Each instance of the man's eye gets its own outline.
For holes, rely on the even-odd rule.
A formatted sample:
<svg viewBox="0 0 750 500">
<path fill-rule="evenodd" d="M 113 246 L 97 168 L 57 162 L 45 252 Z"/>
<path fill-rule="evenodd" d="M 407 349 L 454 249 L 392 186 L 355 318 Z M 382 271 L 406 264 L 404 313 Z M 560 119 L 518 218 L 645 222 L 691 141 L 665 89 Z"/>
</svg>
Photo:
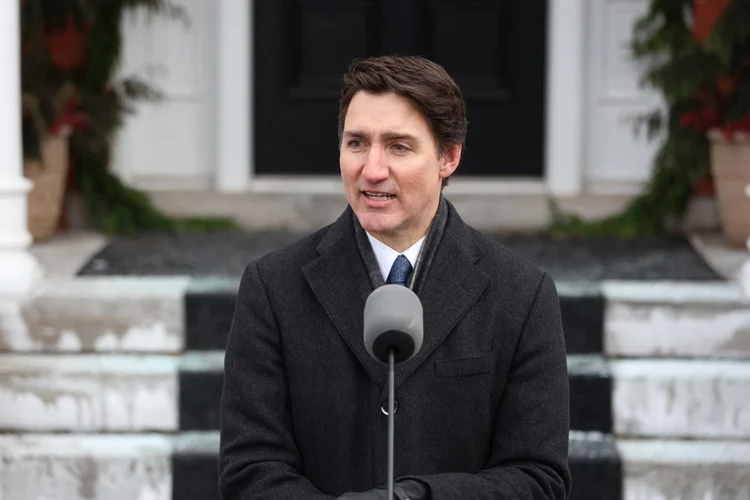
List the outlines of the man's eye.
<svg viewBox="0 0 750 500">
<path fill-rule="evenodd" d="M 356 148 L 361 147 L 362 143 L 361 141 L 357 140 L 351 140 L 348 142 L 348 146 L 354 148 Z"/>
<path fill-rule="evenodd" d="M 407 149 L 407 147 L 405 145 L 399 144 L 395 144 L 393 147 L 398 151 L 400 152 L 408 150 Z"/>
</svg>

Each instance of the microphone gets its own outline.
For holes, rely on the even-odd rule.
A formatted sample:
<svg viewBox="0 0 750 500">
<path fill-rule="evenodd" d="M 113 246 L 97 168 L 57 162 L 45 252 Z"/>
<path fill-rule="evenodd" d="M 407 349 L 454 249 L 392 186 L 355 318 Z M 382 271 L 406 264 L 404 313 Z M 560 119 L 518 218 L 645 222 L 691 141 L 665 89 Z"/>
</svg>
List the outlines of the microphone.
<svg viewBox="0 0 750 500">
<path fill-rule="evenodd" d="M 369 354 L 374 358 L 385 363 L 389 363 L 389 350 L 393 349 L 396 363 L 400 363 L 410 359 L 420 350 L 423 339 L 423 311 L 421 301 L 413 291 L 401 285 L 389 284 L 375 289 L 369 296 L 366 302 L 364 312 L 364 343 Z"/>
<path fill-rule="evenodd" d="M 420 351 L 423 340 L 423 308 L 420 300 L 413 291 L 402 285 L 388 284 L 375 289 L 369 296 L 366 302 L 364 312 L 364 341 L 367 351 L 374 359 L 389 364 L 388 381 L 388 445 L 387 496 L 389 500 L 393 499 L 394 475 L 394 420 L 395 364 L 407 361 Z"/>
</svg>

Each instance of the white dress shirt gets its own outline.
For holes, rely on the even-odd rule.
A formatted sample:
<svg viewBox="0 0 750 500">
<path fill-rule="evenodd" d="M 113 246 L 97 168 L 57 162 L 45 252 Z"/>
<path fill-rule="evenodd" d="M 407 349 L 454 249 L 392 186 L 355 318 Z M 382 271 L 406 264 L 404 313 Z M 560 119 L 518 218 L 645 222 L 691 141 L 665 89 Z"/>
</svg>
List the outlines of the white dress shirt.
<svg viewBox="0 0 750 500">
<path fill-rule="evenodd" d="M 378 240 L 367 232 L 367 235 L 385 282 L 386 282 L 395 259 L 401 254 L 385 244 Z M 412 266 L 412 270 L 415 266 L 425 237 L 423 237 L 402 253 L 408 259 Z"/>
</svg>

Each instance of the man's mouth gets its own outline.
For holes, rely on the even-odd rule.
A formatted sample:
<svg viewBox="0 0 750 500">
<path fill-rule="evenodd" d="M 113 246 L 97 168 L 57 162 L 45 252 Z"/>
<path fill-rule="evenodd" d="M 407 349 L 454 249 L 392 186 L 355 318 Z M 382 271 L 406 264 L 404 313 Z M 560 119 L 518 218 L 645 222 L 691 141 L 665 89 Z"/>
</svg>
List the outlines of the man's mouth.
<svg viewBox="0 0 750 500">
<path fill-rule="evenodd" d="M 369 199 L 376 201 L 385 201 L 396 198 L 396 196 L 391 194 L 385 193 L 376 192 L 368 191 L 363 191 L 363 194 Z"/>
</svg>

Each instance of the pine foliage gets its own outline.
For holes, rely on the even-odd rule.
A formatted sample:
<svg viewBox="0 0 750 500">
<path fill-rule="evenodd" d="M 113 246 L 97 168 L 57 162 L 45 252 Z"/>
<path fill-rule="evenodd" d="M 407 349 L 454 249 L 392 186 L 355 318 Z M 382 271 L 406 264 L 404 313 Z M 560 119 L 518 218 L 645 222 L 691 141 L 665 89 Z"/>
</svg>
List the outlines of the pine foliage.
<svg viewBox="0 0 750 500">
<path fill-rule="evenodd" d="M 41 143 L 61 124 L 72 125 L 73 132 L 69 142 L 72 184 L 82 195 L 89 215 L 97 228 L 108 233 L 131 234 L 147 230 L 178 231 L 215 229 L 234 227 L 234 222 L 224 219 L 176 219 L 162 214 L 143 193 L 126 186 L 110 171 L 111 145 L 116 132 L 133 111 L 135 102 L 159 100 L 162 96 L 159 91 L 141 79 L 117 75 L 122 45 L 122 16 L 130 9 L 145 9 L 148 13 L 169 15 L 177 22 L 189 22 L 183 9 L 166 0 L 21 0 L 22 93 L 23 113 L 23 148 L 25 159 L 40 159 Z M 50 49 L 50 38 L 66 30 L 80 34 L 83 47 L 81 61 L 56 61 Z"/>
</svg>

